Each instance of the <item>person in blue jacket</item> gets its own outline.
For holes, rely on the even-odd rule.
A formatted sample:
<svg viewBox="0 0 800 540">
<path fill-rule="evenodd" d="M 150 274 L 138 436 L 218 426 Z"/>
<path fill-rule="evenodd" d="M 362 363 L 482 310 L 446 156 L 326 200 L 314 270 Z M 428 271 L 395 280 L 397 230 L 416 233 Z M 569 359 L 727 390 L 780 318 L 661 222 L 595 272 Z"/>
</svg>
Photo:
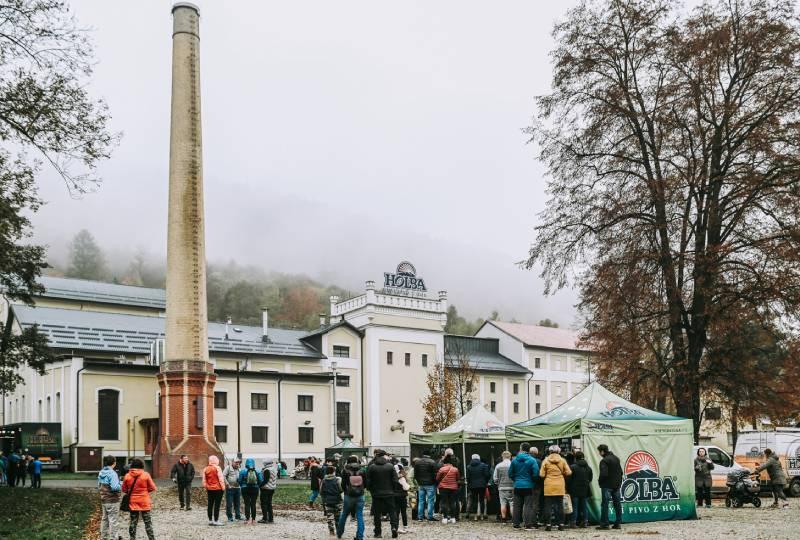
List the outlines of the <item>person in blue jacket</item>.
<svg viewBox="0 0 800 540">
<path fill-rule="evenodd" d="M 42 463 L 37 456 L 33 460 L 31 464 L 31 488 L 41 488 L 41 483 Z"/>
<path fill-rule="evenodd" d="M 530 529 L 535 528 L 536 505 L 538 500 L 539 470 L 539 462 L 529 454 L 530 444 L 522 443 L 518 454 L 510 464 L 508 475 L 514 482 L 514 495 L 512 509 L 513 527 L 519 530 L 521 521 L 524 520 L 525 528 Z"/>
<path fill-rule="evenodd" d="M 239 479 L 239 483 L 244 501 L 245 519 L 245 523 L 255 524 L 256 512 L 256 503 L 258 499 L 260 487 L 264 482 L 262 473 L 256 469 L 254 459 L 248 458 L 245 462 L 245 468 L 240 472 Z"/>
</svg>

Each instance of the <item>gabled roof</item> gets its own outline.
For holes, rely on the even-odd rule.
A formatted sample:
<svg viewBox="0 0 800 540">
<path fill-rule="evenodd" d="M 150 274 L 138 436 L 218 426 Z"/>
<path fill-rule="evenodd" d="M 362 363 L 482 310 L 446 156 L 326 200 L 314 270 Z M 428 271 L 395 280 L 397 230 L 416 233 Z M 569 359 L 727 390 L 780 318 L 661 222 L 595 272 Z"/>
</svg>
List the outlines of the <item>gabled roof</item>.
<svg viewBox="0 0 800 540">
<path fill-rule="evenodd" d="M 615 394 L 596 382 L 592 382 L 580 392 L 559 406 L 544 414 L 529 420 L 514 424 L 513 427 L 520 427 L 541 425 L 558 424 L 583 419 L 602 421 L 603 420 L 680 420 L 681 418 L 650 410 L 635 404 Z"/>
<path fill-rule="evenodd" d="M 38 324 L 40 331 L 47 335 L 51 347 L 64 349 L 144 354 L 149 354 L 152 341 L 164 338 L 166 318 L 159 317 L 28 306 L 24 305 L 11 305 L 14 315 L 23 328 Z M 316 359 L 325 357 L 299 339 L 307 333 L 303 331 L 271 328 L 269 332 L 269 342 L 262 341 L 262 327 L 229 325 L 228 339 L 225 339 L 225 324 L 208 323 L 209 351 L 216 353 L 222 352 L 271 356 L 288 356 Z"/>
<path fill-rule="evenodd" d="M 455 335 L 444 335 L 445 364 L 451 366 L 458 362 L 459 355 L 463 355 L 467 358 L 473 370 L 526 374 L 530 373 L 530 370 L 499 353 L 499 341 L 495 338 L 485 338 Z"/>
<path fill-rule="evenodd" d="M 38 296 L 82 301 L 146 307 L 163 310 L 166 306 L 166 294 L 164 289 L 133 286 L 70 278 L 43 276 L 39 281 L 45 288 L 45 292 Z"/>
<path fill-rule="evenodd" d="M 348 328 L 360 336 L 364 336 L 364 332 L 356 327 L 346 320 L 342 320 L 333 324 L 323 326 L 317 329 L 307 333 L 300 338 L 303 340 L 310 339 L 317 336 L 330 332 L 330 331 L 340 327 L 344 327 Z"/>
<path fill-rule="evenodd" d="M 487 320 L 481 328 L 486 325 L 492 325 L 514 338 L 522 342 L 525 346 L 578 351 L 588 351 L 579 341 L 580 333 L 571 330 L 518 323 L 491 320 Z"/>
</svg>

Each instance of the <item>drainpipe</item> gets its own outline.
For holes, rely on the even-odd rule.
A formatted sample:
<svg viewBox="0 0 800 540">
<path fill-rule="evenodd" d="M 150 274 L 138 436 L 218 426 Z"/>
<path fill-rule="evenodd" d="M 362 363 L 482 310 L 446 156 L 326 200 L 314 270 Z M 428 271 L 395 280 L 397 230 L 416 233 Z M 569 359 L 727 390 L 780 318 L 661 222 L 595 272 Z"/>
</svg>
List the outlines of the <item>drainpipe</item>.
<svg viewBox="0 0 800 540">
<path fill-rule="evenodd" d="M 532 370 L 531 373 L 527 382 L 526 389 L 527 387 L 527 418 L 530 419 L 531 417 L 530 396 L 530 383 L 534 374 Z"/>
<path fill-rule="evenodd" d="M 363 351 L 364 337 L 361 337 L 359 344 L 360 346 L 360 371 L 361 381 L 360 388 L 361 430 L 361 435 L 360 446 L 364 448 L 365 436 L 365 413 L 364 390 L 364 356 Z"/>
<path fill-rule="evenodd" d="M 236 366 L 236 404 L 237 426 L 237 457 L 241 459 L 242 455 L 241 438 L 241 425 L 240 402 L 240 363 L 237 359 Z"/>
<path fill-rule="evenodd" d="M 278 463 L 280 464 L 282 457 L 282 452 L 281 447 L 282 443 L 281 432 L 282 434 L 281 423 L 281 407 L 282 403 L 281 394 L 281 384 L 283 380 L 283 376 L 279 376 L 277 383 L 277 398 L 278 404 L 277 435 L 278 457 Z"/>
<path fill-rule="evenodd" d="M 80 438 L 80 374 L 85 368 L 83 365 L 76 373 L 76 425 L 75 427 L 76 431 L 74 440 L 70 447 L 71 447 L 70 458 L 70 466 L 74 472 L 77 472 L 77 448 Z"/>
</svg>

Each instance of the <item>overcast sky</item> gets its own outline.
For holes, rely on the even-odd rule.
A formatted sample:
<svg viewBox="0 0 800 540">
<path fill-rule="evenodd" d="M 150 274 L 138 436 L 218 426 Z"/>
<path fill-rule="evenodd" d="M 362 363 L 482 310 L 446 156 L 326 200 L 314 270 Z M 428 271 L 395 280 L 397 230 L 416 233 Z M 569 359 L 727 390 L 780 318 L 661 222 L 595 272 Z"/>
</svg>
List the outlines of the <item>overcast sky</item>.
<svg viewBox="0 0 800 540">
<path fill-rule="evenodd" d="M 207 255 L 210 261 L 236 260 L 274 270 L 305 274 L 357 290 L 406 259 L 412 261 L 431 290 L 448 289 L 450 300 L 469 316 L 485 315 L 496 307 L 503 317 L 533 322 L 548 316 L 567 326 L 574 324 L 576 296 L 571 290 L 544 298 L 538 276 L 515 265 L 526 256 L 538 214 L 546 206 L 544 171 L 522 131 L 535 112 L 533 96 L 549 91 L 551 28 L 573 2 L 516 1 L 320 2 L 197 1 L 201 9 L 201 65 Z M 120 146 L 100 170 L 105 181 L 96 193 L 72 200 L 61 181 L 48 171 L 43 177 L 40 194 L 49 202 L 34 219 L 37 240 L 63 246 L 81 227 L 91 230 L 103 246 L 123 251 L 142 246 L 156 258 L 165 254 L 170 90 L 171 24 L 170 1 L 112 2 L 97 0 L 70 0 L 81 23 L 94 28 L 97 62 L 91 90 L 109 103 L 115 129 L 124 133 Z"/>
</svg>

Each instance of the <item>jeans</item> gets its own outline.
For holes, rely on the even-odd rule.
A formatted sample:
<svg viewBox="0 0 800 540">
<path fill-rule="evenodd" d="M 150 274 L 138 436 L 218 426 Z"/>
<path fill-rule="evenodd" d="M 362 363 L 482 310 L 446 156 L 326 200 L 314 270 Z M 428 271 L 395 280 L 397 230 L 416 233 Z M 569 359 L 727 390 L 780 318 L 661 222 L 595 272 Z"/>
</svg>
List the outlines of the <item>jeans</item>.
<svg viewBox="0 0 800 540">
<path fill-rule="evenodd" d="M 622 521 L 622 512 L 620 494 L 620 489 L 605 488 L 601 488 L 601 510 L 600 525 L 609 525 L 608 507 L 609 501 L 613 501 L 613 506 L 615 514 L 615 524 L 619 525 Z"/>
<path fill-rule="evenodd" d="M 113 502 L 109 503 L 102 503 L 102 516 L 100 530 L 100 540 L 118 540 L 120 535 L 119 526 L 119 502 Z"/>
<path fill-rule="evenodd" d="M 459 509 L 458 490 L 452 489 L 439 489 L 440 507 L 443 518 L 449 518 L 458 519 Z"/>
<path fill-rule="evenodd" d="M 139 517 L 140 513 L 144 522 L 146 533 L 149 540 L 155 540 L 155 537 L 152 524 L 150 511 L 131 511 L 130 513 L 129 534 L 131 539 L 135 539 Z"/>
<path fill-rule="evenodd" d="M 313 504 L 318 497 L 319 495 L 319 490 L 315 490 L 311 489 L 311 494 L 309 498 L 308 503 L 313 505 Z"/>
<path fill-rule="evenodd" d="M 191 509 L 191 482 L 177 482 L 178 494 L 179 501 L 181 508 Z"/>
<path fill-rule="evenodd" d="M 474 489 L 470 489 L 470 509 L 468 513 L 481 515 L 486 513 L 486 502 L 485 498 L 486 488 L 476 488 Z"/>
<path fill-rule="evenodd" d="M 711 505 L 711 491 L 710 487 L 700 486 L 696 486 L 696 501 L 698 505 L 706 504 L 707 505 Z"/>
<path fill-rule="evenodd" d="M 397 509 L 395 505 L 394 496 L 390 496 L 386 497 L 373 497 L 372 512 L 374 524 L 374 530 L 375 536 L 381 536 L 381 518 L 384 513 L 389 513 L 391 530 L 395 531 L 399 529 L 398 520 L 398 516 Z"/>
<path fill-rule="evenodd" d="M 39 473 L 34 473 L 32 476 L 31 487 L 34 488 L 41 488 L 41 474 Z"/>
<path fill-rule="evenodd" d="M 353 497 L 346 495 L 344 497 L 343 510 L 339 518 L 337 525 L 336 533 L 338 537 L 342 537 L 348 516 L 354 510 L 356 515 L 357 525 L 355 540 L 364 540 L 364 535 L 365 527 L 363 515 L 364 507 L 365 503 L 363 495 L 358 497 Z"/>
<path fill-rule="evenodd" d="M 563 515 L 564 495 L 556 495 L 554 496 L 545 496 L 544 519 L 545 524 L 549 526 L 552 523 L 561 527 L 563 523 Z"/>
<path fill-rule="evenodd" d="M 536 518 L 539 494 L 537 490 L 530 488 L 515 488 L 512 509 L 512 518 L 514 527 L 519 527 L 521 522 L 524 521 L 524 525 L 527 529 L 534 525 Z"/>
<path fill-rule="evenodd" d="M 241 493 L 244 500 L 244 512 L 246 520 L 255 520 L 256 516 L 256 502 L 258 501 L 259 493 L 259 488 L 256 486 L 247 487 L 241 488 Z"/>
<path fill-rule="evenodd" d="M 262 514 L 262 519 L 268 523 L 272 523 L 274 519 L 272 501 L 275 491 L 276 490 L 262 489 L 261 492 L 260 499 Z"/>
<path fill-rule="evenodd" d="M 571 524 L 575 525 L 576 523 L 586 525 L 588 524 L 588 497 L 574 497 L 573 495 L 572 500 L 573 511 L 570 520 Z"/>
<path fill-rule="evenodd" d="M 207 490 L 208 503 L 207 508 L 207 512 L 209 521 L 218 521 L 221 502 L 224 492 L 223 490 Z"/>
<path fill-rule="evenodd" d="M 229 521 L 233 521 L 234 515 L 234 509 L 235 511 L 235 519 L 241 519 L 241 510 L 240 506 L 241 500 L 241 488 L 225 488 L 226 511 L 226 515 Z"/>
<path fill-rule="evenodd" d="M 418 502 L 417 507 L 418 519 L 420 520 L 424 519 L 425 509 L 427 504 L 427 519 L 431 520 L 433 519 L 436 494 L 436 488 L 434 485 L 418 486 Z"/>
</svg>

